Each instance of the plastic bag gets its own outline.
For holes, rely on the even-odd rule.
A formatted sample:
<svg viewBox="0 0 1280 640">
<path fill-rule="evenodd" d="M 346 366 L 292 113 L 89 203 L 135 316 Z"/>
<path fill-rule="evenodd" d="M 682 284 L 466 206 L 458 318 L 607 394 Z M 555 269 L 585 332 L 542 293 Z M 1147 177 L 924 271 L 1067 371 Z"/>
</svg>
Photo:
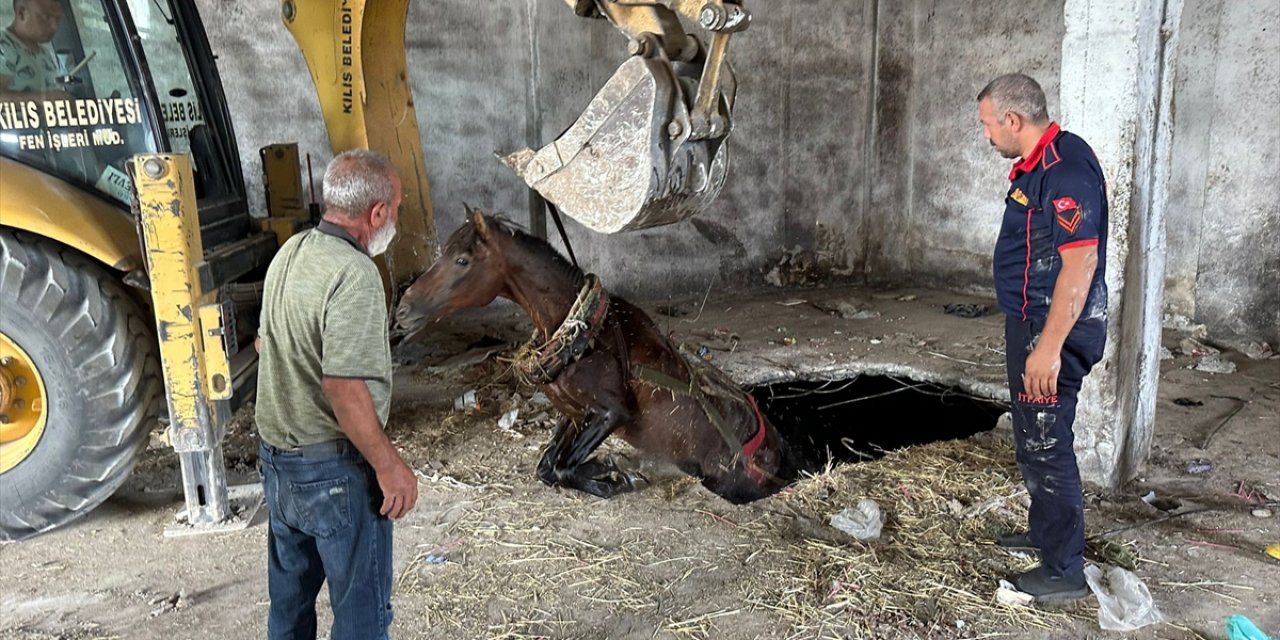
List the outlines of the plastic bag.
<svg viewBox="0 0 1280 640">
<path fill-rule="evenodd" d="M 511 431 L 514 427 L 519 414 L 519 410 L 513 408 L 501 417 L 498 422 L 498 427 L 503 430 Z"/>
<path fill-rule="evenodd" d="M 1099 624 L 1102 629 L 1112 631 L 1133 631 L 1148 625 L 1163 622 L 1164 618 L 1157 608 L 1145 583 L 1133 573 L 1119 567 L 1108 567 L 1104 584 L 1102 570 L 1097 566 L 1091 564 L 1085 568 L 1085 575 L 1089 586 L 1099 601 Z"/>
<path fill-rule="evenodd" d="M 1263 632 L 1248 618 L 1239 614 L 1232 614 L 1227 621 L 1227 630 L 1228 640 L 1270 640 L 1270 637 Z"/>
<path fill-rule="evenodd" d="M 884 516 L 875 501 L 868 499 L 863 499 L 853 508 L 849 508 L 831 517 L 830 522 L 832 526 L 845 532 L 859 540 L 867 541 L 879 539 L 884 521 Z"/>
<path fill-rule="evenodd" d="M 1001 578 L 997 591 L 995 595 L 997 602 L 1009 606 L 1031 607 L 1035 600 L 1034 596 L 1020 591 L 1011 583 Z"/>
</svg>

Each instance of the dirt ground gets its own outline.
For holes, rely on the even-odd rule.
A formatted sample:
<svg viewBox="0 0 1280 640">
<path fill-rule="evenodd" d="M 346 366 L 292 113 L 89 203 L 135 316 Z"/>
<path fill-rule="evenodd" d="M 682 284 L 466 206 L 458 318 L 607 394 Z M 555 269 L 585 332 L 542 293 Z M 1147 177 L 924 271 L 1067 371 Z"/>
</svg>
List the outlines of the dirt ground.
<svg viewBox="0 0 1280 640">
<path fill-rule="evenodd" d="M 841 466 L 749 506 L 729 505 L 664 463 L 609 442 L 605 446 L 638 467 L 651 481 L 642 491 L 606 501 L 541 485 L 533 473 L 551 416 L 532 389 L 520 388 L 490 354 L 522 338 L 529 327 L 513 309 L 501 309 L 436 325 L 401 348 L 391 434 L 421 478 L 419 506 L 396 527 L 395 638 L 755 639 L 760 638 L 1226 638 L 1226 616 L 1242 612 L 1271 635 L 1280 634 L 1280 563 L 1263 552 L 1280 534 L 1280 358 L 1256 359 L 1224 349 L 1236 373 L 1194 371 L 1180 331 L 1166 330 L 1152 456 L 1143 478 L 1120 494 L 1086 494 L 1088 532 L 1112 543 L 1091 546 L 1091 559 L 1129 563 L 1147 585 L 1168 622 L 1128 634 L 1101 631 L 1095 601 L 1053 610 L 1016 610 L 993 601 L 998 577 L 1027 565 L 991 546 L 988 535 L 1025 517 L 1025 503 L 1006 433 L 998 429 L 967 440 L 913 447 L 876 462 Z M 0 640 L 120 638 L 154 640 L 261 638 L 266 634 L 265 526 L 199 537 L 164 537 L 182 503 L 175 455 L 156 442 L 124 489 L 76 525 L 0 550 Z M 978 395 L 999 397 L 1003 372 L 1000 317 L 961 318 L 941 312 L 945 303 L 988 301 L 922 290 L 778 289 L 754 300 L 667 300 L 647 307 L 676 340 L 710 347 L 713 360 L 745 384 L 882 373 L 942 382 Z M 890 515 L 880 543 L 861 543 L 826 525 L 830 515 L 870 495 Z M 256 480 L 252 419 L 240 416 L 224 445 L 233 483 Z M 454 398 L 475 389 L 478 407 L 455 411 Z M 507 429 L 498 424 L 511 408 L 518 413 Z M 908 425 L 860 425 L 860 429 L 901 428 Z M 1269 503 L 1271 518 L 1251 515 Z M 1155 491 L 1154 507 L 1139 498 Z"/>
</svg>

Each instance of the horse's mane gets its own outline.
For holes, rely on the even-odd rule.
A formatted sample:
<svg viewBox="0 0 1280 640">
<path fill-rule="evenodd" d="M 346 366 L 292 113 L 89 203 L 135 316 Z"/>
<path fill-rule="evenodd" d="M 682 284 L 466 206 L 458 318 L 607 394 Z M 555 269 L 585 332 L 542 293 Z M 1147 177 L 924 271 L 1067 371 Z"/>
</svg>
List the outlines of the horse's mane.
<svg viewBox="0 0 1280 640">
<path fill-rule="evenodd" d="M 520 248 L 533 255 L 543 257 L 551 261 L 555 268 L 569 276 L 575 286 L 580 286 L 584 280 L 584 272 L 569 262 L 562 254 L 546 241 L 531 234 L 519 224 L 504 216 L 493 216 L 485 215 L 485 220 L 491 233 L 500 232 L 509 235 Z M 444 249 L 445 253 L 470 251 L 480 238 L 476 225 L 469 221 L 450 238 Z"/>
</svg>

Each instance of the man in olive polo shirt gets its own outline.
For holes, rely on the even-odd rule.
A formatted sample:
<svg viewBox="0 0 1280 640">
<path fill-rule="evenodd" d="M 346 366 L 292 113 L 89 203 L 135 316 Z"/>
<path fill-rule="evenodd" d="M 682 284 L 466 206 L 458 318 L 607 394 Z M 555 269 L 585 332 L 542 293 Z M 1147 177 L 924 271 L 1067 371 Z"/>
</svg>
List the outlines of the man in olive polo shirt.
<svg viewBox="0 0 1280 640">
<path fill-rule="evenodd" d="M 327 579 L 333 613 L 332 640 L 386 638 L 391 620 L 392 522 L 410 511 L 417 499 L 417 480 L 384 433 L 391 393 L 391 367 L 385 293 L 372 257 L 385 252 L 394 236 L 401 196 L 400 181 L 387 158 L 363 149 L 342 153 L 329 164 L 324 177 L 325 214 L 317 228 L 292 237 L 281 248 L 267 271 L 260 326 L 260 359 L 255 421 L 261 438 L 260 465 L 269 513 L 269 639 L 316 638 L 315 598 Z"/>
</svg>

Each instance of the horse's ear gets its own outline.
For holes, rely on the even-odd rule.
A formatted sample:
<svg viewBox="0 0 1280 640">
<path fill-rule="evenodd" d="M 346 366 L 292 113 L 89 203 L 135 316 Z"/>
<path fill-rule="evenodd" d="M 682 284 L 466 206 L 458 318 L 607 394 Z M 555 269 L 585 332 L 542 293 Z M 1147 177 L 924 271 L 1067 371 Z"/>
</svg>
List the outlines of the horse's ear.
<svg viewBox="0 0 1280 640">
<path fill-rule="evenodd" d="M 488 238 L 489 234 L 489 229 L 484 215 L 479 209 L 472 209 L 468 207 L 468 212 L 472 222 L 481 238 Z"/>
</svg>

